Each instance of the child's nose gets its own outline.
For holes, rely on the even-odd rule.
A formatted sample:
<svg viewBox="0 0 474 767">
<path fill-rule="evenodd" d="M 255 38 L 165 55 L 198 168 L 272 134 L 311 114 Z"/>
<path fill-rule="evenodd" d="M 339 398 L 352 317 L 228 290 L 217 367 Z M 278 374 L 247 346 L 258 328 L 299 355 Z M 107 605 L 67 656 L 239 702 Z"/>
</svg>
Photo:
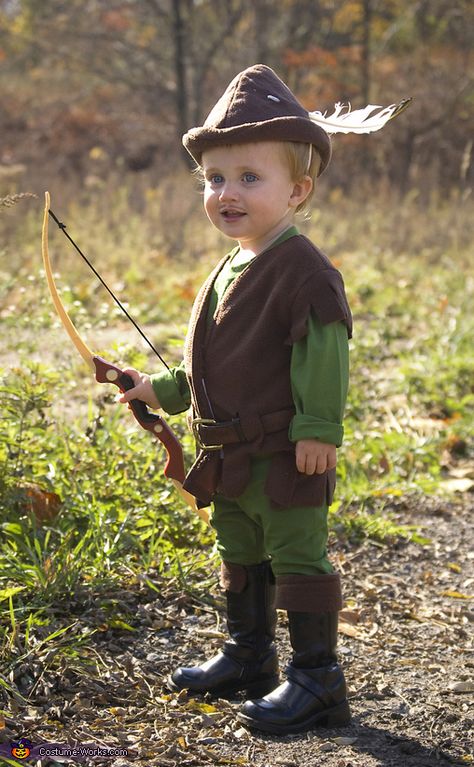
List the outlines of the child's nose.
<svg viewBox="0 0 474 767">
<path fill-rule="evenodd" d="M 221 189 L 220 194 L 220 200 L 224 201 L 227 200 L 236 199 L 238 195 L 237 187 L 233 182 L 226 181 Z"/>
</svg>

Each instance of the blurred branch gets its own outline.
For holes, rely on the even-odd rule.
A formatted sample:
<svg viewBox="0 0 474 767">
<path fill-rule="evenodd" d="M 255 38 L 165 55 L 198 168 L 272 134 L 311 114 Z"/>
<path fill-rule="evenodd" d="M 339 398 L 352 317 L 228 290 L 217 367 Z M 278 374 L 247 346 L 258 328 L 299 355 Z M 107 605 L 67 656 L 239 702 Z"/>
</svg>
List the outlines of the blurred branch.
<svg viewBox="0 0 474 767">
<path fill-rule="evenodd" d="M 161 7 L 161 3 L 157 0 L 145 0 L 146 5 L 148 5 L 152 11 L 157 17 L 168 20 L 170 11 Z M 171 0 L 172 3 L 175 0 Z"/>
<path fill-rule="evenodd" d="M 240 1 L 235 3 L 227 5 L 224 25 L 218 26 L 214 35 L 211 36 L 209 42 L 204 50 L 200 43 L 199 56 L 193 46 L 192 48 L 193 92 L 194 99 L 193 118 L 193 124 L 196 125 L 201 121 L 203 108 L 203 96 L 206 79 L 209 71 L 216 56 L 220 56 L 222 52 L 222 45 L 235 30 L 244 13 L 244 3 Z M 189 37 L 192 41 L 193 38 L 191 26 Z M 188 4 L 188 9 L 191 10 L 192 2 Z M 191 25 L 194 20 L 191 15 Z"/>
<path fill-rule="evenodd" d="M 465 82 L 461 86 L 458 90 L 447 103 L 443 104 L 443 111 L 431 120 L 422 122 L 418 126 L 411 129 L 412 137 L 417 138 L 423 136 L 447 123 L 451 123 L 453 119 L 453 115 L 464 93 L 470 89 L 472 82 L 470 78 L 466 78 Z"/>
</svg>

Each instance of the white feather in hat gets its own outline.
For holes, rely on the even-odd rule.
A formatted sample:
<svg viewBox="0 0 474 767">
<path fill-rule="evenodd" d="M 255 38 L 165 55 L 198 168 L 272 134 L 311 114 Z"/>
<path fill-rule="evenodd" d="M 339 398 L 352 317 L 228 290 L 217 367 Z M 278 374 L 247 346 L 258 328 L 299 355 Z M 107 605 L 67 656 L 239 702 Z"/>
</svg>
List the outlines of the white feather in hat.
<svg viewBox="0 0 474 767">
<path fill-rule="evenodd" d="M 310 119 L 324 129 L 328 134 L 343 133 L 353 133 L 360 134 L 378 131 L 389 121 L 401 113 L 408 106 L 412 99 L 408 98 L 384 108 L 376 105 L 368 105 L 352 112 L 350 104 L 336 103 L 334 112 L 329 116 L 318 111 L 309 112 Z M 382 110 L 371 116 L 374 110 Z"/>
</svg>

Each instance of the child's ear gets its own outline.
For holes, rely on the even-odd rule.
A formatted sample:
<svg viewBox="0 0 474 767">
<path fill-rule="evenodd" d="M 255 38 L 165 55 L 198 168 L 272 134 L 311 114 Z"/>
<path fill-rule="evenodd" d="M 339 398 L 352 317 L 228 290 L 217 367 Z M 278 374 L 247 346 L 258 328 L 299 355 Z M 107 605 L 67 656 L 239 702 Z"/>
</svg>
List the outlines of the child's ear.
<svg viewBox="0 0 474 767">
<path fill-rule="evenodd" d="M 313 181 L 309 175 L 305 175 L 301 180 L 295 183 L 292 192 L 290 196 L 289 203 L 290 207 L 298 207 L 307 198 L 311 191 L 313 187 Z"/>
</svg>

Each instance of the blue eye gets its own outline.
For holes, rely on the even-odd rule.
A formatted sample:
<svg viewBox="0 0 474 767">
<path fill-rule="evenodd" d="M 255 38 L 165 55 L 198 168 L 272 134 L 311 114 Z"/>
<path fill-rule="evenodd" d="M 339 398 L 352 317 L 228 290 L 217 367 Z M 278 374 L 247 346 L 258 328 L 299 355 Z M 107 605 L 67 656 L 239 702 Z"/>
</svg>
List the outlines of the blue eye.
<svg viewBox="0 0 474 767">
<path fill-rule="evenodd" d="M 209 180 L 211 184 L 219 184 L 223 183 L 224 179 L 223 175 L 217 174 L 212 174 L 214 175 L 210 176 Z"/>
<path fill-rule="evenodd" d="M 245 173 L 243 177 L 245 182 L 250 183 L 252 183 L 258 180 L 256 175 L 252 173 Z"/>
</svg>

